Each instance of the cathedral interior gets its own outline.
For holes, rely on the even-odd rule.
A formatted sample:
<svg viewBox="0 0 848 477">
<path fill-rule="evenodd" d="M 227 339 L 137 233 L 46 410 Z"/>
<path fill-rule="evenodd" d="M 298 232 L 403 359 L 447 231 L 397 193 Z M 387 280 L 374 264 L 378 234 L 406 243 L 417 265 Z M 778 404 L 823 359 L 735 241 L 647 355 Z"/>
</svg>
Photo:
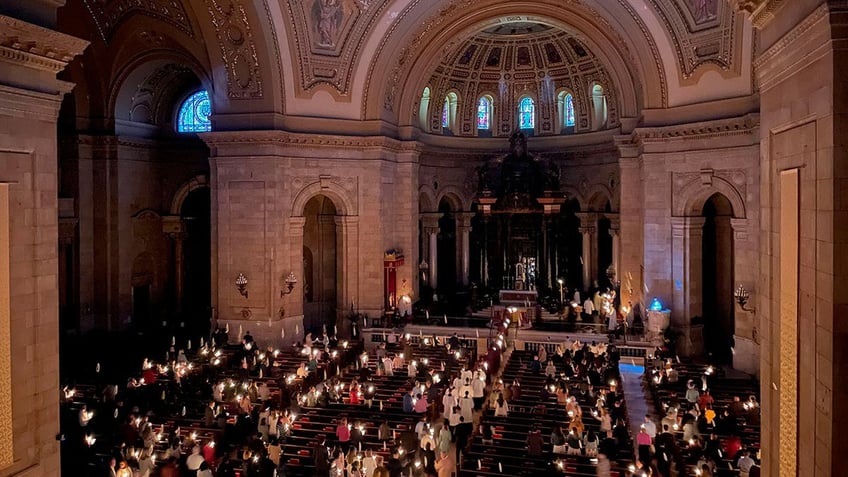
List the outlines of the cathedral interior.
<svg viewBox="0 0 848 477">
<path fill-rule="evenodd" d="M 841 67 L 848 65 L 848 3 L 828 0 L 0 0 L 0 476 L 88 476 L 95 449 L 66 423 L 74 389 L 121 385 L 149 358 L 172 363 L 177 350 L 199 355 L 222 328 L 240 340 L 244 330 L 264 347 L 287 349 L 322 333 L 372 350 L 394 328 L 424 337 L 458 332 L 485 354 L 496 340 L 502 316 L 510 352 L 524 353 L 571 333 L 608 340 L 649 364 L 656 344 L 671 346 L 677 361 L 721 367 L 723 374 L 751 379 L 761 415 L 753 442 L 762 476 L 846 476 L 848 443 L 836 433 L 848 420 L 848 365 L 839 344 L 847 331 L 848 293 L 839 292 L 839 271 L 848 269 L 848 173 L 848 142 L 840 140 Z M 484 459 L 464 463 L 456 475 L 510 475 Z M 575 293 L 608 297 L 593 315 Z M 594 469 L 570 468 L 560 475 L 596 475 Z M 181 416 L 177 406 L 162 428 Z"/>
</svg>

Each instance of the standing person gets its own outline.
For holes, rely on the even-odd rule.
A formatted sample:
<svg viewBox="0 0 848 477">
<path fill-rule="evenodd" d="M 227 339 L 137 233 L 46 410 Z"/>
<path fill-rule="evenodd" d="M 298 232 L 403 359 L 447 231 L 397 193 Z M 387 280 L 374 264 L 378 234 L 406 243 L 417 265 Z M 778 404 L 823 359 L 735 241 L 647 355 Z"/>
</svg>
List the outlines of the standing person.
<svg viewBox="0 0 848 477">
<path fill-rule="evenodd" d="M 436 460 L 435 465 L 436 472 L 438 477 L 451 477 L 456 470 L 455 462 L 451 457 L 449 452 L 441 452 L 440 457 Z"/>
<path fill-rule="evenodd" d="M 438 448 L 439 452 L 444 453 L 448 453 L 452 439 L 452 435 L 449 428 L 449 420 L 444 420 L 438 436 Z"/>
<path fill-rule="evenodd" d="M 322 477 L 328 476 L 329 470 L 329 452 L 326 446 L 326 438 L 322 436 L 318 445 L 313 449 L 313 457 L 316 470 L 316 475 Z"/>
<path fill-rule="evenodd" d="M 642 425 L 638 434 L 637 435 L 638 453 L 639 461 L 646 465 L 650 462 L 650 448 L 652 444 L 652 439 L 647 433 L 644 425 Z"/>
<path fill-rule="evenodd" d="M 503 393 L 500 393 L 495 403 L 495 408 L 494 415 L 500 417 L 506 417 L 508 414 L 508 403 L 504 398 Z"/>
</svg>

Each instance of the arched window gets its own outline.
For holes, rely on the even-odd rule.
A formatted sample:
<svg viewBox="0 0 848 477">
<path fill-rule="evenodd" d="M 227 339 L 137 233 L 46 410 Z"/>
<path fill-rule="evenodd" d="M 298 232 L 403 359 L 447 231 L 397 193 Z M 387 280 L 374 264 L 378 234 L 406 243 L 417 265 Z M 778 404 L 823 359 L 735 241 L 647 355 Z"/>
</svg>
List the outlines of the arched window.
<svg viewBox="0 0 848 477">
<path fill-rule="evenodd" d="M 518 123 L 520 129 L 533 129 L 535 124 L 534 118 L 535 114 L 535 107 L 533 99 L 529 97 L 523 97 L 519 102 L 519 119 Z"/>
<path fill-rule="evenodd" d="M 489 130 L 491 127 L 490 123 L 492 114 L 492 100 L 489 96 L 485 95 L 479 98 L 477 109 L 477 130 Z"/>
<path fill-rule="evenodd" d="M 557 98 L 558 120 L 560 129 L 570 128 L 575 126 L 575 113 L 572 92 L 565 90 L 558 92 Z"/>
<path fill-rule="evenodd" d="M 430 130 L 428 117 L 430 98 L 430 87 L 425 87 L 422 93 L 421 101 L 419 107 L 419 119 L 420 127 L 425 130 Z"/>
<path fill-rule="evenodd" d="M 603 87 L 599 84 L 595 83 L 592 88 L 592 96 L 594 113 L 593 130 L 599 130 L 606 127 L 607 119 L 607 103 L 605 93 Z"/>
<path fill-rule="evenodd" d="M 211 113 L 211 103 L 208 94 L 205 90 L 200 90 L 187 98 L 180 106 L 177 123 L 177 131 L 182 133 L 195 132 L 204 132 L 211 131 L 211 123 L 209 117 Z"/>
<path fill-rule="evenodd" d="M 452 135 L 456 122 L 456 115 L 458 107 L 458 96 L 455 92 L 451 92 L 446 95 L 442 111 L 442 124 L 443 134 Z"/>
</svg>

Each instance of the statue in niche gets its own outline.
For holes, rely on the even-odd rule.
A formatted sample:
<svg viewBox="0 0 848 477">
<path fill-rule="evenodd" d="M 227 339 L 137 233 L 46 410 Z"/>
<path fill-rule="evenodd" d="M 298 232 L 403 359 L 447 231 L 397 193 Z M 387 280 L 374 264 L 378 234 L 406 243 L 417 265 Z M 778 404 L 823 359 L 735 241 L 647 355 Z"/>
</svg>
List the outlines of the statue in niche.
<svg viewBox="0 0 848 477">
<path fill-rule="evenodd" d="M 717 0 L 688 0 L 689 7 L 696 23 L 701 23 L 715 18 L 717 14 L 717 6 L 718 8 Z"/>
<path fill-rule="evenodd" d="M 341 24 L 343 16 L 343 9 L 342 0 L 315 0 L 313 8 L 313 21 L 316 21 L 318 35 L 319 45 L 329 47 L 334 47 L 337 40 L 338 30 Z"/>
</svg>

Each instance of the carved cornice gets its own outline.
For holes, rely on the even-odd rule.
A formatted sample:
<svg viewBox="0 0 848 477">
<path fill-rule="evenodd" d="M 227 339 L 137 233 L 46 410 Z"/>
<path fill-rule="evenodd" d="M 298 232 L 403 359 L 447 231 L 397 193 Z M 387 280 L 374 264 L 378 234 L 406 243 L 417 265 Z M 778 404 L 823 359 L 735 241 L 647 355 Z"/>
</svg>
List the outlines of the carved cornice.
<svg viewBox="0 0 848 477">
<path fill-rule="evenodd" d="M 644 128 L 638 128 L 634 130 L 631 136 L 633 144 L 644 144 L 654 142 L 665 142 L 674 140 L 708 139 L 735 136 L 749 135 L 755 132 L 760 123 L 758 114 L 751 114 L 741 117 L 724 120 L 701 122 L 675 126 Z"/>
<path fill-rule="evenodd" d="M 769 63 L 776 58 L 782 56 L 787 48 L 794 48 L 798 39 L 804 35 L 830 12 L 827 3 L 821 5 L 805 18 L 758 57 L 754 63 L 754 67 L 758 69 Z"/>
<path fill-rule="evenodd" d="M 17 64 L 55 74 L 64 69 L 71 60 L 88 46 L 89 42 L 55 31 L 31 24 L 9 17 L 0 15 L 0 60 Z"/>
<path fill-rule="evenodd" d="M 777 10 L 785 4 L 787 0 L 729 0 L 736 10 L 743 11 L 749 15 L 754 26 L 761 29 L 769 23 L 775 16 Z"/>
<path fill-rule="evenodd" d="M 383 136 L 358 137 L 354 136 L 336 136 L 292 133 L 281 131 L 223 131 L 197 134 L 211 147 L 231 145 L 266 144 L 271 145 L 296 146 L 310 148 L 354 148 L 359 150 L 366 149 L 378 149 L 396 152 L 408 152 L 419 153 L 421 149 L 420 145 L 414 141 L 401 141 Z"/>
</svg>

